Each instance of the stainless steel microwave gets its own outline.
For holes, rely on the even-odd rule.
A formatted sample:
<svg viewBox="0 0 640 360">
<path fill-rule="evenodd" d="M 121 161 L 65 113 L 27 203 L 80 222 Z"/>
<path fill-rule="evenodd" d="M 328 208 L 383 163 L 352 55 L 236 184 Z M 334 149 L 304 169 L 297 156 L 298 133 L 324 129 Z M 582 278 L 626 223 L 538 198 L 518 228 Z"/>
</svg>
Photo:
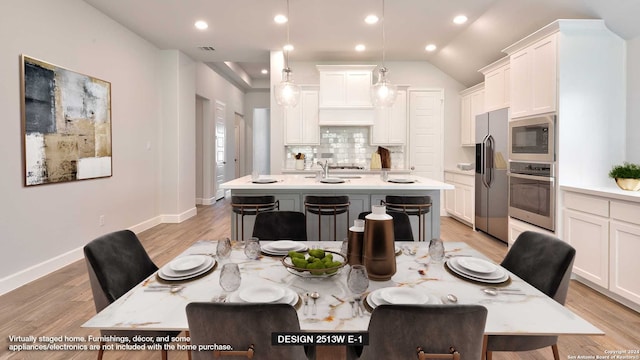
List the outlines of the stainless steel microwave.
<svg viewBox="0 0 640 360">
<path fill-rule="evenodd" d="M 522 161 L 531 161 L 546 162 L 550 163 L 555 161 L 555 115 L 545 115 L 513 120 L 509 122 L 509 160 Z"/>
</svg>

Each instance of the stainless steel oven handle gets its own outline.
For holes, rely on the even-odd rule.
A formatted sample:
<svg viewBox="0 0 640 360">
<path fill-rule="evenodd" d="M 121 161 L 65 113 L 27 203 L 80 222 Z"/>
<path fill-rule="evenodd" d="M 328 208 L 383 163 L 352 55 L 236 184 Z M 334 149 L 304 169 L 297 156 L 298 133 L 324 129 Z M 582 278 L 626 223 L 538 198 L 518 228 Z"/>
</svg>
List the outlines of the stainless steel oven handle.
<svg viewBox="0 0 640 360">
<path fill-rule="evenodd" d="M 507 176 L 518 178 L 527 179 L 532 180 L 549 182 L 553 183 L 554 181 L 554 177 L 549 177 L 530 175 L 522 174 L 518 174 L 510 172 L 508 172 Z"/>
</svg>

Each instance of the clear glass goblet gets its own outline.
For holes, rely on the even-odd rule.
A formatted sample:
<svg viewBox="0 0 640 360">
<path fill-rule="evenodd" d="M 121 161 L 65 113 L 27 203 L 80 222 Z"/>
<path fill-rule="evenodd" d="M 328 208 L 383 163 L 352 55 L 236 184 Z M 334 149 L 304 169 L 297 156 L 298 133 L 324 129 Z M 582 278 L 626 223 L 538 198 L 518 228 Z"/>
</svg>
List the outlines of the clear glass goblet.
<svg viewBox="0 0 640 360">
<path fill-rule="evenodd" d="M 232 250 L 232 247 L 231 242 L 229 238 L 224 238 L 226 239 L 219 239 L 216 248 L 216 255 L 219 261 L 220 260 L 225 260 L 229 258 Z"/>
<path fill-rule="evenodd" d="M 247 238 L 244 250 L 245 255 L 250 259 L 255 260 L 259 258 L 261 250 L 261 248 L 259 240 L 257 237 L 252 237 L 248 239 Z"/>
<path fill-rule="evenodd" d="M 443 259 L 445 254 L 444 247 L 442 240 L 438 238 L 432 238 L 429 244 L 429 248 L 428 250 L 431 261 L 437 263 L 442 262 Z"/>
<path fill-rule="evenodd" d="M 223 265 L 221 271 L 219 279 L 219 283 L 224 292 L 218 301 L 225 302 L 229 294 L 239 288 L 241 283 L 241 276 L 239 268 L 236 263 L 228 263 Z"/>
</svg>

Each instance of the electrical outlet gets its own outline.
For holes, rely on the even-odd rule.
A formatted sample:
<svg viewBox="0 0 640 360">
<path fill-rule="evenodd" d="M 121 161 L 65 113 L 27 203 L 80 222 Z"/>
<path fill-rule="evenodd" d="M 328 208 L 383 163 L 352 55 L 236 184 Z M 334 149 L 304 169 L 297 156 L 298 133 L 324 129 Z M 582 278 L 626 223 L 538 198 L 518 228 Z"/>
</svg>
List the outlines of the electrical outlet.
<svg viewBox="0 0 640 360">
<path fill-rule="evenodd" d="M 99 216 L 99 224 L 100 226 L 104 226 L 105 224 L 105 217 L 106 216 L 103 215 Z"/>
</svg>

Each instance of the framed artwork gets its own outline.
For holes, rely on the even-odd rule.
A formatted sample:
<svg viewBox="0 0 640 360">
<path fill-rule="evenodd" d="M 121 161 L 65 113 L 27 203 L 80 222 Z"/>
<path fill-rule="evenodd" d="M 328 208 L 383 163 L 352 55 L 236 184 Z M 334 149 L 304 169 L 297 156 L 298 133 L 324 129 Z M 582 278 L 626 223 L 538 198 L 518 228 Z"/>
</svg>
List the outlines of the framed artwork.
<svg viewBox="0 0 640 360">
<path fill-rule="evenodd" d="M 106 177 L 112 176 L 111 107 L 111 83 L 82 74 L 23 55 L 21 55 L 21 86 L 24 174 L 24 185 L 29 186 Z"/>
</svg>

